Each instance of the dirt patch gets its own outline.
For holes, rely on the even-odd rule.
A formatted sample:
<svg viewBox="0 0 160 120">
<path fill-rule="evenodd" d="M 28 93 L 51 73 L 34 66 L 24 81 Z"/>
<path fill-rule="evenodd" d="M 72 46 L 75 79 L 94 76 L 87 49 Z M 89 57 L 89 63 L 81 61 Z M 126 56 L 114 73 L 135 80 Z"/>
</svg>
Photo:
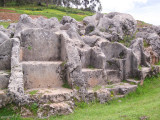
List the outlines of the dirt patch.
<svg viewBox="0 0 160 120">
<path fill-rule="evenodd" d="M 4 12 L 15 13 L 16 11 L 5 9 L 0 9 L 0 12 Z"/>
<path fill-rule="evenodd" d="M 13 13 L 14 12 L 16 11 L 9 10 L 4 9 L 0 9 L 0 20 L 6 20 L 10 19 L 11 21 L 10 20 L 11 23 L 16 22 L 18 21 L 21 14 L 15 13 Z M 40 14 L 39 16 L 37 15 L 31 15 L 29 16 L 33 19 L 40 17 Z M 42 16 L 45 18 L 47 17 Z M 11 11 L 13 12 L 11 14 Z"/>
<path fill-rule="evenodd" d="M 137 20 L 137 28 L 148 27 L 152 25 L 139 20 Z"/>
</svg>

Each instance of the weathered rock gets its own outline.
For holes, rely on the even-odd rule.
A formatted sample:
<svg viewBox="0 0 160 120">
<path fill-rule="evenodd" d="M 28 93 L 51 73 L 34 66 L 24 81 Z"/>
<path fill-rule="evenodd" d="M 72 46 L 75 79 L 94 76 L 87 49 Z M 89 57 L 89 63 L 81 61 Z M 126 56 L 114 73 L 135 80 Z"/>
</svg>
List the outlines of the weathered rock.
<svg viewBox="0 0 160 120">
<path fill-rule="evenodd" d="M 157 53 L 153 51 L 152 47 L 150 46 L 146 48 L 145 49 L 145 54 L 149 56 L 149 60 L 150 64 L 154 64 L 153 65 L 158 63 L 159 61 L 159 57 Z"/>
<path fill-rule="evenodd" d="M 55 115 L 53 116 L 58 115 L 66 115 L 72 113 L 73 113 L 74 104 L 70 101 L 66 101 L 68 102 L 54 103 L 50 104 L 46 104 L 42 105 L 38 111 L 38 117 L 41 118 L 47 118 L 52 115 Z"/>
<path fill-rule="evenodd" d="M 30 62 L 22 62 L 23 72 L 23 77 L 25 89 L 42 88 L 47 88 L 60 87 L 64 84 L 63 81 L 63 79 L 62 81 L 60 76 L 61 70 L 61 68 L 62 62 L 42 62 L 32 61 Z"/>
<path fill-rule="evenodd" d="M 16 38 L 12 39 L 13 41 L 12 55 L 11 58 L 11 76 L 9 81 L 8 92 L 10 93 L 8 93 L 14 101 L 15 103 L 24 104 L 27 102 L 28 102 L 28 96 L 24 94 L 24 84 L 23 79 L 22 64 L 21 66 L 19 59 L 20 61 L 20 41 Z"/>
<path fill-rule="evenodd" d="M 67 23 L 72 23 L 77 24 L 77 21 L 73 18 L 72 18 L 69 16 L 63 16 L 63 17 L 60 23 L 64 25 Z"/>
<path fill-rule="evenodd" d="M 91 69 L 87 68 L 89 69 L 82 69 L 82 72 L 84 76 L 84 78 L 87 84 L 87 87 L 94 87 L 98 85 L 104 85 L 107 83 L 104 81 L 103 74 L 103 70 L 102 69 L 98 69 L 90 68 Z"/>
<path fill-rule="evenodd" d="M 149 63 L 151 61 L 146 61 L 150 59 L 146 57 L 148 57 L 149 56 L 145 55 L 143 44 L 144 46 L 143 39 L 142 38 L 138 38 L 136 39 L 131 42 L 131 46 L 130 47 L 134 53 L 138 61 L 138 65 L 145 66 L 150 66 Z"/>
<path fill-rule="evenodd" d="M 2 32 L 0 32 L 0 70 L 9 70 L 11 65 L 10 66 L 11 60 L 11 54 L 12 46 L 12 42 L 7 35 Z"/>
<path fill-rule="evenodd" d="M 20 32 L 26 29 L 31 28 L 42 28 L 50 30 L 52 29 L 53 30 L 58 31 L 60 26 L 61 26 L 57 18 L 53 18 L 47 19 L 42 17 L 36 18 L 38 19 L 33 19 L 29 16 L 25 14 L 24 14 L 22 15 L 21 15 L 19 20 L 16 26 L 15 31 L 14 37 L 16 37 L 20 36 Z"/>
<path fill-rule="evenodd" d="M 5 107 L 9 102 L 10 104 L 11 100 L 7 95 L 7 92 L 3 90 L 4 91 L 0 90 L 0 108 Z"/>
<path fill-rule="evenodd" d="M 83 22 L 87 25 L 86 30 L 86 34 L 92 35 L 96 35 L 107 38 L 108 39 L 111 41 L 119 41 L 119 39 L 124 39 L 122 38 L 126 35 L 130 35 L 133 36 L 133 35 L 136 31 L 136 25 L 137 23 L 131 15 L 122 13 L 112 12 L 114 13 L 111 13 L 104 15 L 97 14 L 93 16 L 84 18 Z M 97 17 L 98 16 L 100 17 Z"/>
<path fill-rule="evenodd" d="M 97 100 L 102 104 L 108 102 L 110 99 L 111 95 L 110 91 L 109 91 L 106 89 L 101 89 L 95 92 Z"/>
<path fill-rule="evenodd" d="M 50 30 L 40 29 L 29 29 L 22 31 L 20 36 L 21 38 L 21 60 L 24 61 L 57 61 L 61 59 L 60 55 L 61 41 L 59 40 L 59 36 L 54 33 Z M 42 48 L 43 46 L 43 50 Z"/>
<path fill-rule="evenodd" d="M 7 89 L 8 87 L 10 74 L 10 71 L 0 71 L 0 89 Z"/>
<path fill-rule="evenodd" d="M 37 104 L 53 103 L 58 103 L 66 101 L 72 101 L 73 97 L 73 91 L 74 90 L 60 87 L 59 88 L 57 87 L 53 87 L 55 88 L 51 88 L 47 89 L 47 88 L 30 89 L 25 92 L 30 95 L 29 96 L 32 102 L 39 103 Z M 33 92 L 35 94 L 30 94 Z"/>
<path fill-rule="evenodd" d="M 26 117 L 33 116 L 33 113 L 28 109 L 24 107 L 21 107 L 20 115 L 23 117 Z"/>
</svg>

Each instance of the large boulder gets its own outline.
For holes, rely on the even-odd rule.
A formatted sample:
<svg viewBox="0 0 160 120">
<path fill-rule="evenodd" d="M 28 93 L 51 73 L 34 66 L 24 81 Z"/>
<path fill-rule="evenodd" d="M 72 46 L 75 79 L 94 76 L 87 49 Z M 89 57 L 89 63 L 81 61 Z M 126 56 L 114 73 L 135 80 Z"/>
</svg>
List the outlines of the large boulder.
<svg viewBox="0 0 160 120">
<path fill-rule="evenodd" d="M 107 38 L 111 41 L 118 41 L 127 35 L 133 36 L 136 31 L 136 26 L 137 22 L 136 21 L 131 15 L 122 13 L 113 12 L 105 15 L 97 14 L 93 16 L 91 16 L 84 18 L 83 22 L 84 22 L 86 26 L 87 24 L 86 29 L 86 34 L 92 35 L 96 35 Z M 108 33 L 107 34 L 107 35 L 104 34 Z M 98 16 L 100 17 L 97 17 Z M 108 37 L 105 37 L 106 36 Z"/>
<path fill-rule="evenodd" d="M 57 31 L 59 30 L 60 24 L 58 20 L 59 19 L 52 17 L 54 18 L 47 19 L 43 17 L 38 17 L 40 18 L 33 19 L 29 16 L 25 14 L 21 15 L 19 20 L 17 24 L 15 29 L 15 33 L 14 37 L 19 36 L 20 36 L 20 32 L 26 29 L 31 28 L 42 28 L 46 29 L 51 30 L 51 29 Z"/>
</svg>

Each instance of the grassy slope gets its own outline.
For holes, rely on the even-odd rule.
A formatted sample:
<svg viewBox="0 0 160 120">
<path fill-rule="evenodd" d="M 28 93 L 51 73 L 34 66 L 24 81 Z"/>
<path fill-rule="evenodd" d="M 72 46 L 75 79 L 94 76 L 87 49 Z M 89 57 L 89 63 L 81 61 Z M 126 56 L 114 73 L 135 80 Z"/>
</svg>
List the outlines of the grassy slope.
<svg viewBox="0 0 160 120">
<path fill-rule="evenodd" d="M 57 120 L 62 120 L 60 119 L 67 120 L 98 120 L 96 119 L 103 120 L 139 120 L 139 118 L 143 116 L 147 116 L 150 120 L 160 120 L 160 75 L 159 73 L 158 77 L 153 77 L 145 80 L 144 86 L 143 87 L 139 87 L 136 92 L 130 94 L 125 98 L 119 99 L 103 105 L 99 104 L 88 105 L 83 108 L 77 109 L 74 114 L 67 116 L 58 117 Z M 123 102 L 118 102 L 120 100 Z M 51 119 L 53 120 L 55 118 Z"/>
<path fill-rule="evenodd" d="M 76 109 L 74 113 L 67 116 L 65 116 L 51 117 L 50 120 L 97 120 L 139 120 L 140 117 L 145 116 L 149 118 L 149 120 L 160 120 L 160 75 L 159 73 L 158 77 L 154 77 L 146 79 L 144 83 L 144 86 L 139 86 L 139 87 L 136 92 L 130 94 L 124 98 L 123 98 L 104 104 L 95 103 L 87 105 L 88 104 L 79 104 L 77 109 Z M 10 106 L 9 107 L 4 109 L 0 109 L 0 117 L 6 115 L 15 115 L 15 112 L 11 111 Z M 16 120 L 20 120 L 23 118 L 16 117 Z M 30 118 L 26 119 L 23 120 L 33 120 Z"/>
<path fill-rule="evenodd" d="M 63 16 L 70 16 L 74 18 L 78 21 L 82 21 L 84 17 L 93 15 L 93 13 L 87 11 L 83 11 L 81 10 L 68 8 L 60 7 L 52 6 L 54 5 L 47 7 L 49 8 L 44 7 L 40 7 L 33 5 L 26 5 L 28 6 L 12 7 L 5 7 L 7 8 L 0 7 L 0 9 L 7 9 L 16 11 L 16 13 L 22 14 L 37 15 L 41 15 L 47 17 L 47 18 L 56 17 L 60 20 L 61 20 Z M 0 25 L 6 25 L 3 27 L 7 27 L 8 26 L 7 23 L 1 23 L 0 21 Z"/>
</svg>

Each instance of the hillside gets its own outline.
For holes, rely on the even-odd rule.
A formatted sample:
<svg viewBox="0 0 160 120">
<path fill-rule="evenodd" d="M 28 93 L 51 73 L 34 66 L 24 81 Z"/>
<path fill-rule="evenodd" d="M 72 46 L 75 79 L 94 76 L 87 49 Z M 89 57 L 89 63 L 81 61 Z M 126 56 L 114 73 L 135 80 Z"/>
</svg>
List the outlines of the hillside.
<svg viewBox="0 0 160 120">
<path fill-rule="evenodd" d="M 92 12 L 84 11 L 76 9 L 70 8 L 59 7 L 53 6 L 53 5 L 47 8 L 45 7 L 41 7 L 33 5 L 33 6 L 31 5 L 29 6 L 12 7 L 0 7 L 0 19 L 5 20 L 9 19 L 12 21 L 4 22 L 0 22 L 0 25 L 4 25 L 5 29 L 10 23 L 17 22 L 19 20 L 19 16 L 22 14 L 27 14 L 32 16 L 32 18 L 39 17 L 37 16 L 42 16 L 48 18 L 55 17 L 59 19 L 60 20 L 61 20 L 63 16 L 70 16 L 74 18 L 78 21 L 82 21 L 84 17 L 93 15 L 93 13 Z"/>
</svg>

